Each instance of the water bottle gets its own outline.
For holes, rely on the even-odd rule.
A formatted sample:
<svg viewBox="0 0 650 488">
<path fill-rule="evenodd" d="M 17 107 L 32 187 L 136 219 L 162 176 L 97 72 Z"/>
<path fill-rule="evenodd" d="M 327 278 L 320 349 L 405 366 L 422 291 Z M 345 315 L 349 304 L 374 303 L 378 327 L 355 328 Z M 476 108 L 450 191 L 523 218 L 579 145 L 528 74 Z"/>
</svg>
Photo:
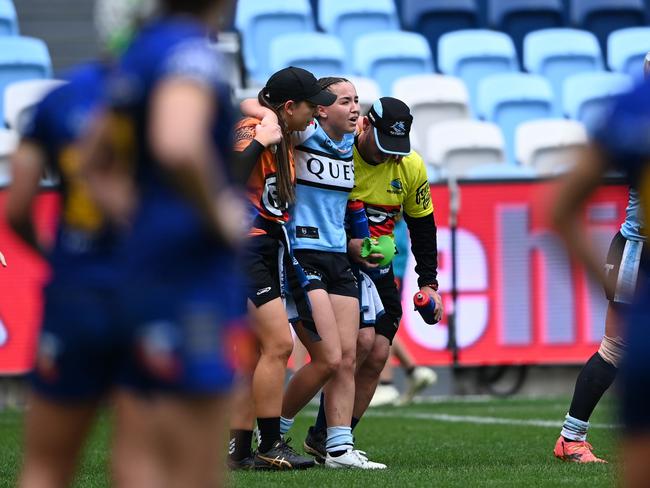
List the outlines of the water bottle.
<svg viewBox="0 0 650 488">
<path fill-rule="evenodd" d="M 357 239 L 362 239 L 370 236 L 368 221 L 363 202 L 358 200 L 350 200 L 347 205 L 347 216 L 350 233 L 352 238 Z"/>
<path fill-rule="evenodd" d="M 426 293 L 420 291 L 416 293 L 413 298 L 414 307 L 420 314 L 425 323 L 432 325 L 438 322 L 435 317 L 436 305 L 434 300 Z"/>
</svg>

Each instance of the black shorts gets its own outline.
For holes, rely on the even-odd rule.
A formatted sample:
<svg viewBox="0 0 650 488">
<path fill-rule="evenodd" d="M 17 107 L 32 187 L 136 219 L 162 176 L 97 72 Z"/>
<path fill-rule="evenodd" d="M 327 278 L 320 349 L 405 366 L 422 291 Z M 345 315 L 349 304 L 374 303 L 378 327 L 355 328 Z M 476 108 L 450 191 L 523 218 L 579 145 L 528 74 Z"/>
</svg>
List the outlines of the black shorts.
<svg viewBox="0 0 650 488">
<path fill-rule="evenodd" d="M 379 317 L 374 325 L 375 329 L 375 333 L 384 336 L 389 340 L 391 344 L 398 330 L 402 315 L 401 296 L 396 284 L 392 265 L 388 267 L 386 272 L 372 277 L 384 307 L 384 314 Z M 363 325 L 362 321 L 362 328 L 371 326 L 374 324 L 369 324 Z"/>
<path fill-rule="evenodd" d="M 280 254 L 280 245 L 278 240 L 267 235 L 249 237 L 245 244 L 242 261 L 247 277 L 247 296 L 257 308 L 274 299 L 282 297 L 281 280 L 279 264 Z"/>
<path fill-rule="evenodd" d="M 358 298 L 358 288 L 355 276 L 354 276 L 346 253 L 338 253 L 310 250 L 295 250 L 294 255 L 304 272 L 309 282 L 306 288 L 307 291 L 319 289 L 325 290 L 329 294 Z M 304 322 L 308 319 L 314 323 L 308 308 L 304 302 L 306 295 L 296 295 L 294 297 L 299 315 L 298 319 L 302 321 L 304 326 L 311 330 L 311 328 Z M 301 287 L 294 272 L 289 271 L 288 276 L 289 285 L 292 290 Z M 312 332 L 316 332 L 314 324 Z"/>
<path fill-rule="evenodd" d="M 295 250 L 294 254 L 309 281 L 308 290 L 322 289 L 333 295 L 338 295 L 358 298 L 358 288 L 356 279 L 352 272 L 351 266 L 348 258 L 347 253 L 338 253 L 310 250 Z"/>
<path fill-rule="evenodd" d="M 605 267 L 609 288 L 613 293 L 606 293 L 608 301 L 620 304 L 629 304 L 637 290 L 639 269 L 641 262 L 646 261 L 649 257 L 647 247 L 644 242 L 627 240 L 619 231 L 612 240 L 608 253 Z"/>
</svg>

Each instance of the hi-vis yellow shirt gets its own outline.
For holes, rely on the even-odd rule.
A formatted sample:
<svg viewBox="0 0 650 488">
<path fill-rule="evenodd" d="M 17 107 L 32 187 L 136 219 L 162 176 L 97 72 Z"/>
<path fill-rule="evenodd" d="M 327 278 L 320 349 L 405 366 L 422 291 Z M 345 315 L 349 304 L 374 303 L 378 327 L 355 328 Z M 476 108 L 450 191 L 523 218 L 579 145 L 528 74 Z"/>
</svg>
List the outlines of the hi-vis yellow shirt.
<svg viewBox="0 0 650 488">
<path fill-rule="evenodd" d="M 354 154 L 355 185 L 348 199 L 362 201 L 365 205 L 369 223 L 371 236 L 392 235 L 396 219 L 400 216 L 402 210 L 411 217 L 417 218 L 430 215 L 433 211 L 427 174 L 423 160 L 417 152 L 413 151 L 398 163 L 391 160 L 377 165 L 372 165 L 363 160 L 355 145 Z"/>
</svg>

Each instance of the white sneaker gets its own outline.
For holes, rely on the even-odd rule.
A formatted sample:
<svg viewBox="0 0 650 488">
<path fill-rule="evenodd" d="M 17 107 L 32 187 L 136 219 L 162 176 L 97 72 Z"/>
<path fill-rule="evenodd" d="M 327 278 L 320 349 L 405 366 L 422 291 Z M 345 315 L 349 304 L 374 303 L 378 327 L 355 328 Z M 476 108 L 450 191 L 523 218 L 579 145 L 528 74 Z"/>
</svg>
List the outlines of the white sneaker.
<svg viewBox="0 0 650 488">
<path fill-rule="evenodd" d="M 369 407 L 377 407 L 385 405 L 390 405 L 394 403 L 399 397 L 399 392 L 394 385 L 383 385 L 379 384 L 377 387 L 373 397 L 370 402 Z"/>
<path fill-rule="evenodd" d="M 437 374 L 432 369 L 425 367 L 416 367 L 411 375 L 407 377 L 407 390 L 396 403 L 396 405 L 403 406 L 411 403 L 416 394 L 420 392 L 429 386 L 433 385 L 437 380 Z"/>
<path fill-rule="evenodd" d="M 369 461 L 364 451 L 350 449 L 341 455 L 333 458 L 329 453 L 327 453 L 324 464 L 327 468 L 338 469 L 384 469 L 388 468 L 385 464 Z"/>
</svg>

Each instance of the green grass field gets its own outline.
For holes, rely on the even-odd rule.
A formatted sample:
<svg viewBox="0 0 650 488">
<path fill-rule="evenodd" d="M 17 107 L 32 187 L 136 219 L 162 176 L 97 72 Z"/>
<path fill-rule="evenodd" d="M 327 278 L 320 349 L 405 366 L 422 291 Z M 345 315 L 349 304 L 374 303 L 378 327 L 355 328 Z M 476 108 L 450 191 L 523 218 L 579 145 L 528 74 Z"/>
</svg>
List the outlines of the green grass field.
<svg viewBox="0 0 650 488">
<path fill-rule="evenodd" d="M 303 472 L 240 472 L 230 476 L 232 487 L 274 486 L 337 487 L 456 487 L 469 488 L 481 486 L 508 487 L 597 487 L 614 485 L 616 473 L 616 433 L 612 425 L 612 407 L 606 403 L 598 407 L 593 417 L 589 440 L 595 447 L 596 454 L 611 461 L 608 465 L 575 465 L 556 460 L 552 455 L 553 446 L 559 434 L 559 427 L 568 407 L 569 398 L 550 399 L 454 400 L 420 404 L 398 408 L 387 407 L 371 410 L 355 431 L 357 447 L 368 452 L 371 459 L 386 463 L 390 469 L 381 472 L 333 471 L 319 467 Z M 21 425 L 22 413 L 5 411 L 0 414 L 0 487 L 14 486 L 20 461 Z M 104 416 L 92 433 L 76 485 L 80 487 L 98 487 L 109 486 L 106 468 L 109 422 Z M 289 435 L 296 439 L 291 443 L 300 450 L 306 430 L 315 411 L 311 408 L 299 417 Z"/>
</svg>

